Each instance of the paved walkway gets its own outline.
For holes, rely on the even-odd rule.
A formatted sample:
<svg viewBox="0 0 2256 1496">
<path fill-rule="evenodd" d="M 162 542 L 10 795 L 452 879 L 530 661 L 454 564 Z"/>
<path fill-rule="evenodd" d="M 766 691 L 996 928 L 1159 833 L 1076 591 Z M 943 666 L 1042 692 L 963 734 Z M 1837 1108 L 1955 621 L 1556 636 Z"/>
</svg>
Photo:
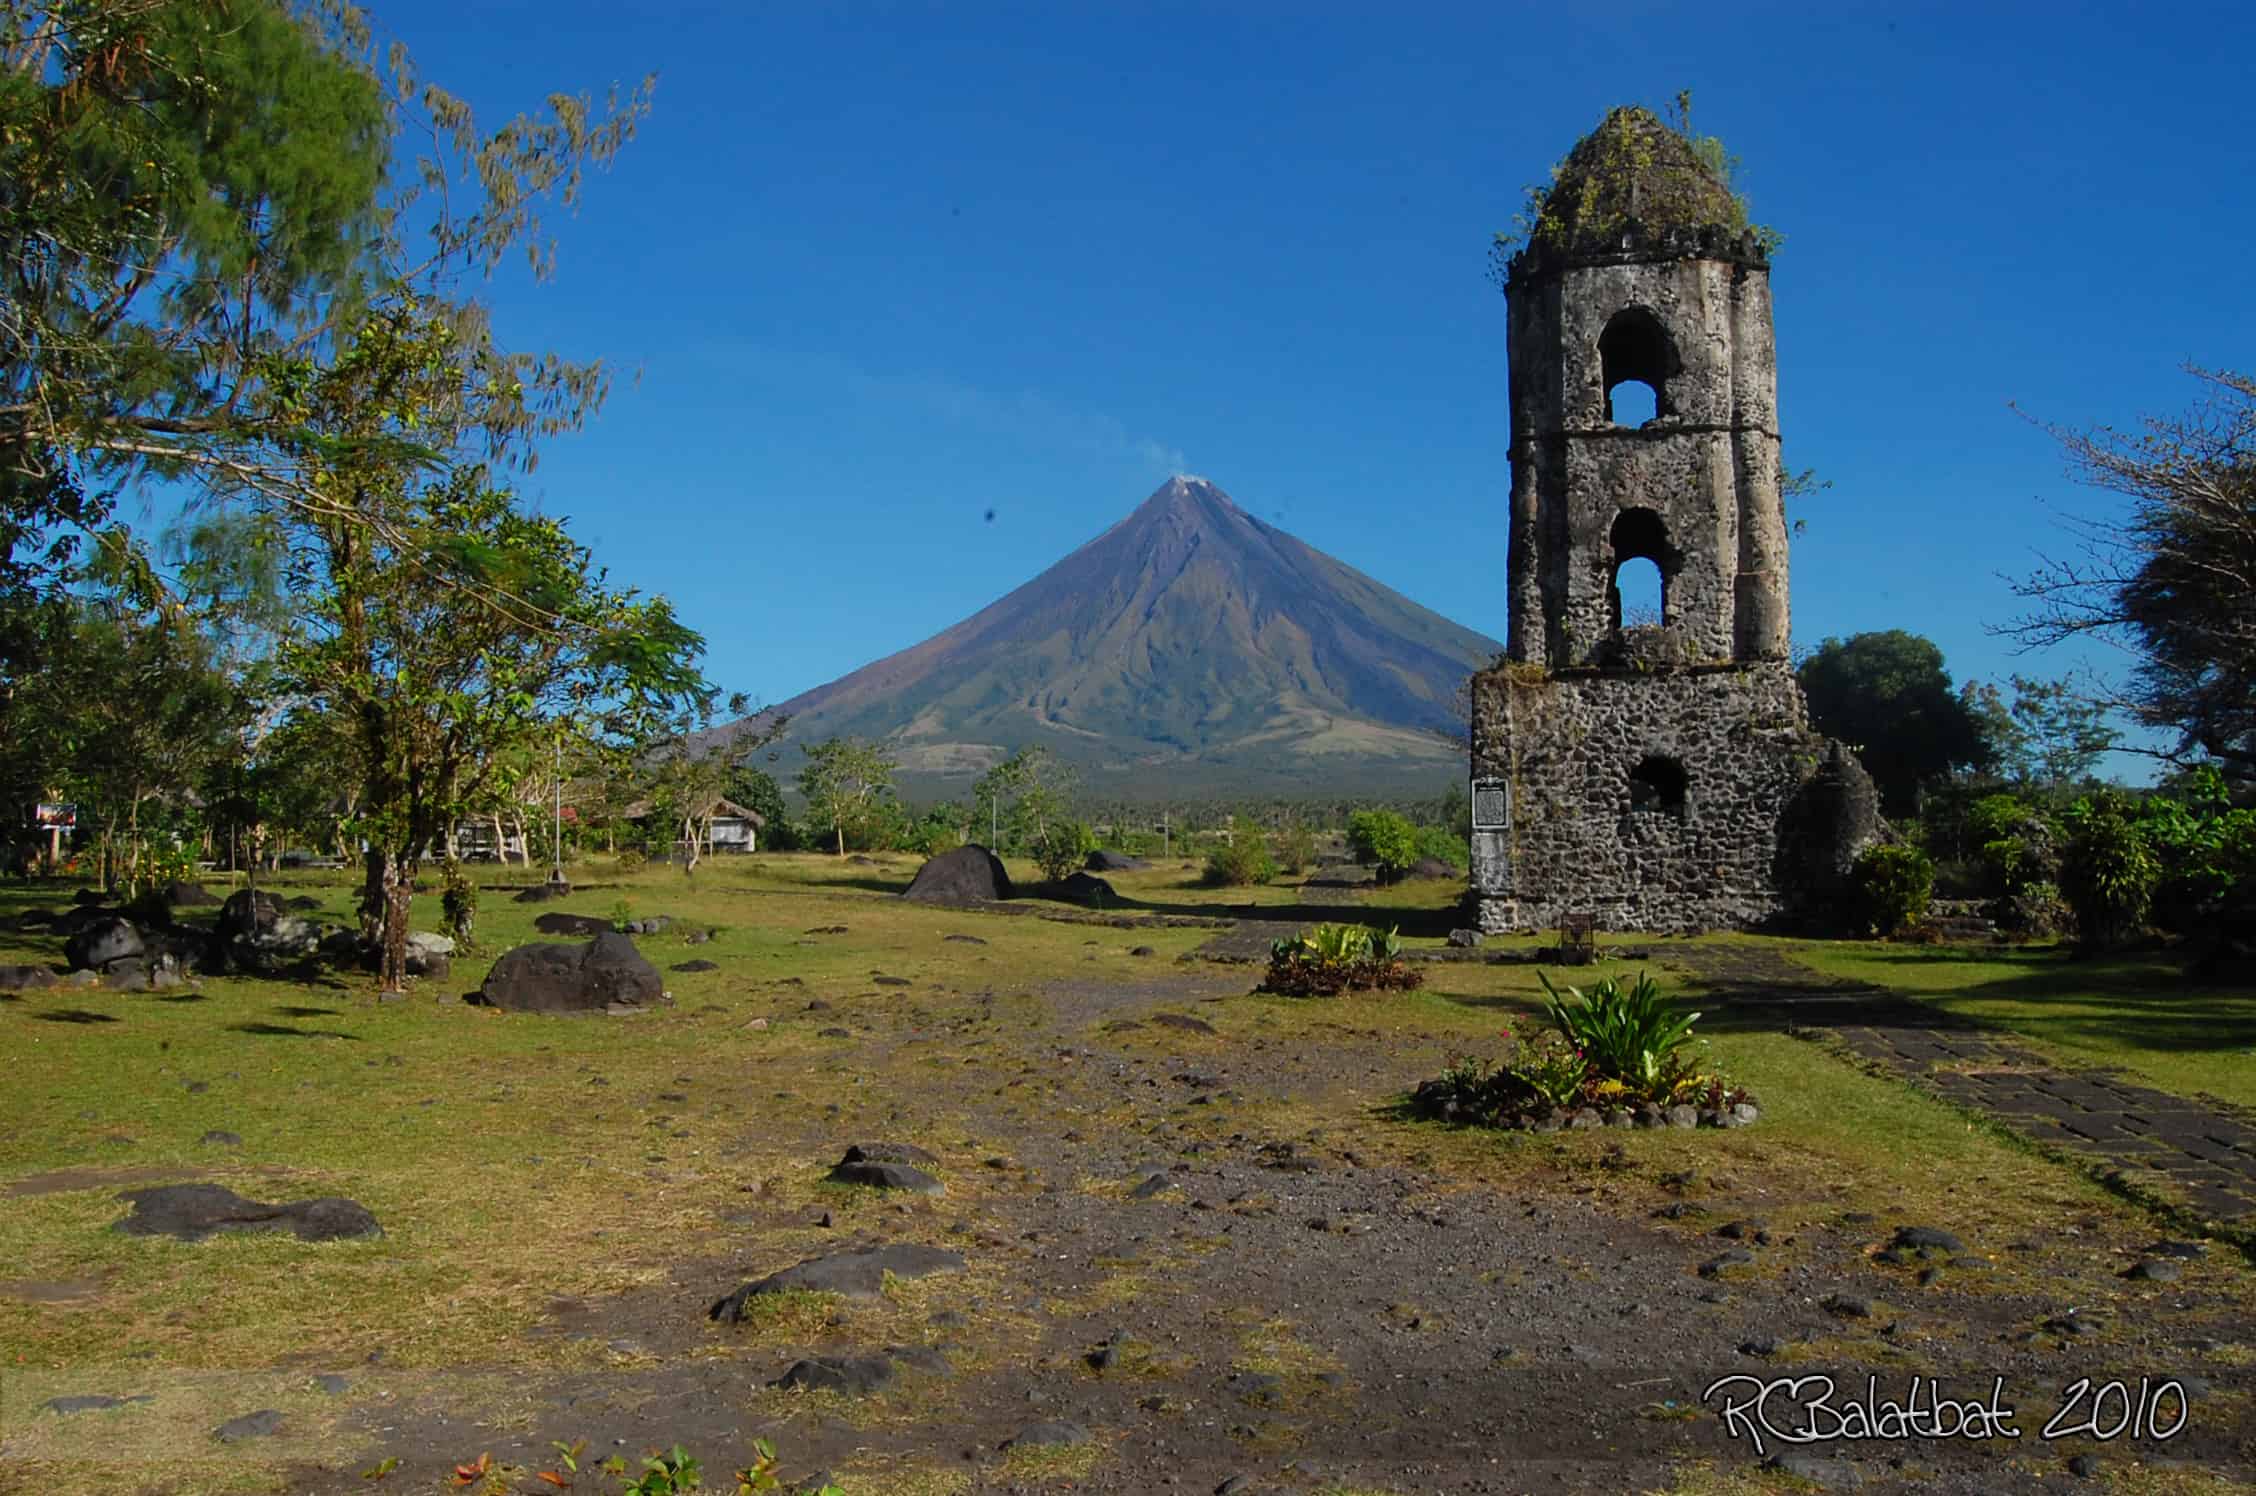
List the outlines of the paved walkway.
<svg viewBox="0 0 2256 1496">
<path fill-rule="evenodd" d="M 1761 1011 L 1786 1025 L 1829 1028 L 1860 1058 L 1952 1101 L 1985 1113 L 2039 1143 L 2086 1155 L 2103 1173 L 2121 1168 L 2126 1184 L 2143 1187 L 2157 1170 L 2175 1187 L 2157 1191 L 2178 1198 L 2204 1219 L 2256 1228 L 2256 1126 L 2219 1110 L 2127 1081 L 2111 1071 L 2070 1070 L 1985 1028 L 1876 985 L 1816 973 L 1775 950 L 1752 945 L 1687 945 L 1667 951 L 1666 960 L 1684 969 L 1736 1009 Z"/>
</svg>

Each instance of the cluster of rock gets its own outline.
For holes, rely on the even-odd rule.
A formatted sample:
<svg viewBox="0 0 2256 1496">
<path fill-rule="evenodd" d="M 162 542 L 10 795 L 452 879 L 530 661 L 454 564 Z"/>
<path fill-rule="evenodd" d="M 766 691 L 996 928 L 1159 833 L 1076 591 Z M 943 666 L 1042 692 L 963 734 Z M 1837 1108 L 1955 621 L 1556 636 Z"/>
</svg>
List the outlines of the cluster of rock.
<svg viewBox="0 0 2256 1496">
<path fill-rule="evenodd" d="M 1446 1123 L 1489 1126 L 1497 1129 L 1547 1134 L 1568 1130 L 1738 1128 L 1759 1121 L 1760 1109 L 1751 1097 L 1722 1106 L 1697 1106 L 1687 1103 L 1663 1105 L 1552 1107 L 1489 1115 L 1471 1110 L 1455 1099 L 1445 1081 L 1427 1080 L 1413 1094 L 1412 1108 L 1419 1114 Z"/>
<path fill-rule="evenodd" d="M 305 917 L 319 902 L 304 896 L 286 900 L 268 890 L 242 889 L 221 900 L 197 884 L 177 883 L 151 891 L 127 907 L 117 907 L 101 895 L 83 891 L 76 906 L 64 912 L 33 910 L 13 921 L 17 929 L 42 929 L 65 937 L 64 955 L 68 971 L 118 990 L 160 989 L 174 985 L 191 972 L 269 976 L 289 973 L 316 959 L 374 966 L 378 955 L 353 931 Z M 410 975 L 445 977 L 455 942 L 441 934 L 415 933 L 408 939 L 407 968 Z M 51 986 L 59 979 L 44 967 L 0 967 L 0 989 L 23 990 Z M 182 908 L 217 905 L 217 915 L 208 923 L 181 915 Z"/>
<path fill-rule="evenodd" d="M 982 845 L 968 844 L 927 860 L 902 896 L 917 901 L 950 904 L 975 904 L 1004 901 L 1014 897 L 1014 888 L 1001 860 Z M 1100 850 L 1087 854 L 1083 869 L 1044 887 L 1048 896 L 1093 907 L 1103 907 L 1119 902 L 1115 889 L 1097 873 L 1139 870 L 1150 866 L 1145 860 L 1116 852 Z"/>
</svg>

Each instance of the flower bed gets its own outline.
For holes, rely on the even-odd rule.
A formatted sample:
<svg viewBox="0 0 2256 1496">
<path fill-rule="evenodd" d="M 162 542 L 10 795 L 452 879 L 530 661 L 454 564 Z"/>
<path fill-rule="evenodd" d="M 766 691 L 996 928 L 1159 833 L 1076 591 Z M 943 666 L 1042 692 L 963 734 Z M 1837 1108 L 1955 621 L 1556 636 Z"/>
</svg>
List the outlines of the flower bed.
<svg viewBox="0 0 2256 1496">
<path fill-rule="evenodd" d="M 1322 924 L 1293 938 L 1276 941 L 1272 945 L 1268 972 L 1258 990 L 1293 996 L 1331 996 L 1347 990 L 1411 990 L 1423 984 L 1425 974 L 1403 960 L 1400 938 L 1393 929 L 1384 934 L 1358 924 Z"/>
<path fill-rule="evenodd" d="M 1412 1109 L 1417 1115 L 1455 1124 L 1542 1132 L 1597 1127 L 1737 1127 L 1756 1121 L 1760 1112 L 1752 1096 L 1703 1063 L 1705 1046 L 1692 1035 L 1698 1013 L 1680 1014 L 1663 997 L 1658 983 L 1643 973 L 1628 986 L 1609 976 L 1586 993 L 1572 986 L 1563 994 L 1539 973 L 1546 989 L 1548 1028 L 1522 1043 L 1506 1029 L 1501 1057 L 1458 1056 L 1440 1076 L 1421 1083 L 1412 1095 Z"/>
</svg>

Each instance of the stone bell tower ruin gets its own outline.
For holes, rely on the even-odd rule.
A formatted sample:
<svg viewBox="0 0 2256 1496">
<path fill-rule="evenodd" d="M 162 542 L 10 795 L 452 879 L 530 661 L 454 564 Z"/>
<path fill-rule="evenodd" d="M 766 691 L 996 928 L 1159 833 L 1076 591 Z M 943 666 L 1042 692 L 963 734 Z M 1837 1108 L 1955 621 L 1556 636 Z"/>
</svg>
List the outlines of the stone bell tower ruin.
<svg viewBox="0 0 2256 1496">
<path fill-rule="evenodd" d="M 1473 895 L 1481 928 L 1493 932 L 1551 929 L 1571 915 L 1593 915 L 1603 930 L 1666 931 L 1746 926 L 1825 909 L 1852 862 L 1881 832 L 1870 781 L 1846 750 L 1813 734 L 1790 660 L 1787 570 L 1767 240 L 1688 137 L 1641 108 L 1615 109 L 1563 162 L 1526 244 L 1505 267 L 1511 417 L 1508 660 L 1473 679 Z M 1624 584 L 1642 571 L 1647 599 L 1657 571 L 1658 609 L 1624 613 Z"/>
</svg>

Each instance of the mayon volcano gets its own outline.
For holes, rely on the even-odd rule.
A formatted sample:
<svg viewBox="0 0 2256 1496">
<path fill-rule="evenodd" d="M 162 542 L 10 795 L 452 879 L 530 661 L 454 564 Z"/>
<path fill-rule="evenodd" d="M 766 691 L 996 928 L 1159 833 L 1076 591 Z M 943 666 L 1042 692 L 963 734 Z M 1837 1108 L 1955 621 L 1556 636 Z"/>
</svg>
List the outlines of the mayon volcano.
<svg viewBox="0 0 2256 1496">
<path fill-rule="evenodd" d="M 1127 517 L 1005 597 L 929 639 L 777 705 L 790 719 L 784 746 L 850 735 L 884 743 L 900 765 L 899 786 L 911 800 L 958 795 L 988 766 L 1022 746 L 1041 744 L 1078 766 L 1089 791 L 1137 800 L 1217 793 L 1439 792 L 1467 763 L 1446 736 L 1461 729 L 1453 702 L 1466 675 L 1497 656 L 1498 642 L 1446 619 L 1238 508 L 1217 486 L 1198 478 L 1175 477 Z M 786 778 L 799 754 L 787 751 L 779 767 Z"/>
</svg>

